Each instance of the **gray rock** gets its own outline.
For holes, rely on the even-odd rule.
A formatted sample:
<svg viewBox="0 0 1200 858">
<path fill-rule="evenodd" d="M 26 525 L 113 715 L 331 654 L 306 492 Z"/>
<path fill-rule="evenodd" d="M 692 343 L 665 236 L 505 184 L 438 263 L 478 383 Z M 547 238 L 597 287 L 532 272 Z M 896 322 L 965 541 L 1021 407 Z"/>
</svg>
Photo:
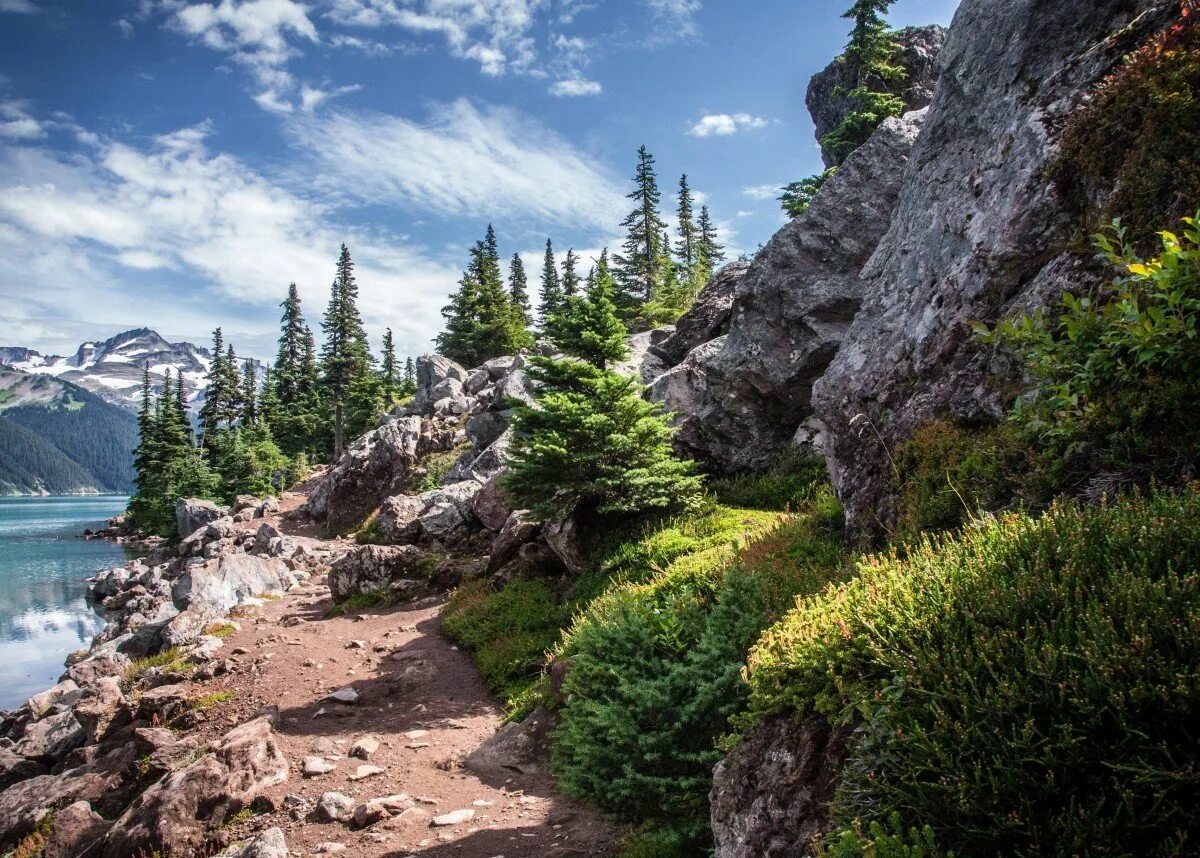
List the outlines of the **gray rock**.
<svg viewBox="0 0 1200 858">
<path fill-rule="evenodd" d="M 505 493 L 501 485 L 503 472 L 496 472 L 479 490 L 474 496 L 472 502 L 472 511 L 475 517 L 487 528 L 494 531 L 502 530 L 512 511 Z"/>
<path fill-rule="evenodd" d="M 309 756 L 304 758 L 302 765 L 302 774 L 306 777 L 314 777 L 330 773 L 336 769 L 336 765 L 326 761 L 322 756 Z"/>
<path fill-rule="evenodd" d="M 500 531 L 492 542 L 489 551 L 489 562 L 487 570 L 490 574 L 496 572 L 515 557 L 523 545 L 536 538 L 542 527 L 540 523 L 530 520 L 526 511 L 513 511 L 506 519 Z"/>
<path fill-rule="evenodd" d="M 210 501 L 192 498 L 178 498 L 175 509 L 176 515 L 177 531 L 180 538 L 185 538 L 206 524 L 230 514 L 229 508 L 220 506 Z"/>
<path fill-rule="evenodd" d="M 20 755 L 6 748 L 0 747 L 0 792 L 15 783 L 47 773 L 47 765 Z"/>
<path fill-rule="evenodd" d="M 388 546 L 365 545 L 353 549 L 339 558 L 331 565 L 328 578 L 331 594 L 335 601 L 342 601 L 352 595 L 385 589 L 398 579 L 421 577 L 420 563 L 425 553 L 413 545 Z"/>
<path fill-rule="evenodd" d="M 1052 304 L 1064 289 L 1087 292 L 1112 274 L 1082 261 L 1073 246 L 1072 218 L 1066 201 L 1054 193 L 1045 176 L 1067 118 L 1128 51 L 1174 19 L 1178 5 L 1160 0 L 1095 0 L 1083 14 L 1076 4 L 1048 4 L 1027 0 L 1002 3 L 963 0 L 939 60 L 943 72 L 923 131 L 907 163 L 901 195 L 888 231 L 862 275 L 866 299 L 848 334 L 846 343 L 813 391 L 813 407 L 827 430 L 827 461 L 853 531 L 874 530 L 877 519 L 888 520 L 892 508 L 890 454 L 926 421 L 946 415 L 976 422 L 999 417 L 1007 407 L 1007 384 L 992 371 L 1016 369 L 993 361 L 992 350 L 981 348 L 968 323 L 991 324 L 1017 308 Z"/>
<path fill-rule="evenodd" d="M 904 165 L 921 126 L 922 114 L 910 114 L 902 118 L 885 120 L 867 144 L 854 153 L 825 185 L 806 213 L 790 221 L 760 251 L 740 284 L 731 312 L 730 329 L 717 352 L 708 343 L 703 361 L 691 361 L 688 384 L 671 383 L 668 390 L 683 390 L 683 399 L 667 395 L 661 400 L 668 411 L 676 412 L 677 442 L 689 452 L 711 461 L 719 470 L 736 471 L 763 466 L 790 441 L 800 423 L 811 414 L 811 385 L 823 374 L 845 337 L 864 295 L 859 273 L 886 229 L 899 192 Z"/>
<path fill-rule="evenodd" d="M 650 352 L 659 356 L 667 369 L 676 366 L 695 348 L 728 332 L 731 308 L 739 285 L 750 267 L 750 262 L 734 261 L 720 268 L 699 293 L 691 309 L 677 320 L 673 333 L 662 342 L 651 345 Z"/>
<path fill-rule="evenodd" d="M 367 760 L 379 749 L 380 743 L 376 737 L 372 736 L 363 736 L 357 740 L 351 747 L 350 752 L 350 756 L 365 760 Z"/>
<path fill-rule="evenodd" d="M 84 730 L 88 741 L 93 743 L 101 740 L 112 728 L 124 725 L 131 717 L 129 704 L 121 689 L 120 679 L 117 675 L 98 678 L 89 686 L 87 695 L 76 704 L 73 711 L 76 719 Z"/>
<path fill-rule="evenodd" d="M 356 805 L 355 799 L 342 793 L 334 791 L 327 791 L 318 800 L 315 812 L 318 819 L 322 821 L 333 822 L 347 822 L 352 819 Z"/>
<path fill-rule="evenodd" d="M 584 571 L 586 566 L 577 523 L 573 519 L 542 525 L 541 537 L 571 574 L 578 574 Z"/>
<path fill-rule="evenodd" d="M 66 679 L 49 688 L 29 698 L 26 704 L 34 720 L 42 718 L 64 695 L 78 690 L 79 686 L 72 679 Z"/>
<path fill-rule="evenodd" d="M 440 540 L 447 540 L 456 535 L 465 527 L 466 521 L 458 505 L 450 500 L 440 500 L 435 502 L 420 516 L 419 521 L 423 532 L 432 538 Z"/>
<path fill-rule="evenodd" d="M 65 711 L 49 715 L 26 726 L 24 734 L 13 748 L 17 753 L 30 759 L 50 761 L 60 761 L 72 751 L 84 744 L 86 740 L 86 733 L 71 711 Z"/>
<path fill-rule="evenodd" d="M 535 405 L 534 392 L 535 387 L 524 370 L 515 366 L 509 373 L 496 383 L 493 395 L 493 407 L 499 410 L 510 408 L 514 403 L 529 406 Z"/>
<path fill-rule="evenodd" d="M 904 68 L 907 74 L 902 83 L 892 86 L 891 91 L 904 99 L 905 111 L 917 110 L 930 105 L 939 74 L 937 59 L 947 37 L 947 30 L 937 25 L 905 28 L 895 35 L 901 49 L 895 63 Z M 856 86 L 854 68 L 839 56 L 811 79 L 806 96 L 806 104 L 814 123 L 818 143 L 841 123 L 850 110 L 855 109 L 855 101 L 845 95 Z M 826 168 L 834 163 L 829 152 L 822 146 L 822 154 Z"/>
<path fill-rule="evenodd" d="M 465 429 L 467 437 L 478 451 L 482 451 L 493 443 L 508 427 L 511 413 L 507 410 L 495 411 L 490 410 L 472 417 L 467 421 Z"/>
<path fill-rule="evenodd" d="M 277 827 L 272 827 L 258 834 L 238 854 L 240 858 L 288 858 L 289 854 L 283 830 Z"/>
<path fill-rule="evenodd" d="M 522 722 L 511 722 L 502 726 L 494 735 L 483 742 L 465 758 L 463 765 L 467 770 L 483 779 L 490 778 L 504 779 L 511 778 L 514 773 L 532 774 L 544 771 L 546 766 L 547 741 L 554 722 L 544 707 L 539 706 Z"/>
<path fill-rule="evenodd" d="M 463 384 L 463 391 L 470 396 L 475 396 L 482 392 L 491 382 L 491 378 L 488 370 L 484 367 L 479 367 L 469 372 L 467 380 Z"/>
<path fill-rule="evenodd" d="M 226 615 L 232 608 L 264 593 L 282 593 L 296 584 L 295 576 L 284 562 L 276 558 L 266 558 L 240 553 L 221 553 L 217 558 L 186 568 L 173 585 L 171 593 L 175 606 L 181 609 L 181 613 L 169 622 L 163 630 L 164 641 L 173 646 L 195 642 L 208 624 Z"/>
<path fill-rule="evenodd" d="M 811 840 L 829 830 L 828 805 L 837 783 L 837 773 L 843 763 L 851 728 L 845 727 L 831 730 L 826 720 L 817 716 L 800 725 L 790 718 L 777 717 L 757 724 L 731 753 L 715 767 L 709 802 L 717 858 L 777 858 L 808 854 Z"/>
<path fill-rule="evenodd" d="M 405 544 L 414 541 L 420 533 L 418 518 L 425 510 L 427 505 L 422 499 L 408 495 L 396 495 L 385 500 L 376 518 L 376 527 L 380 536 L 389 544 Z"/>
</svg>

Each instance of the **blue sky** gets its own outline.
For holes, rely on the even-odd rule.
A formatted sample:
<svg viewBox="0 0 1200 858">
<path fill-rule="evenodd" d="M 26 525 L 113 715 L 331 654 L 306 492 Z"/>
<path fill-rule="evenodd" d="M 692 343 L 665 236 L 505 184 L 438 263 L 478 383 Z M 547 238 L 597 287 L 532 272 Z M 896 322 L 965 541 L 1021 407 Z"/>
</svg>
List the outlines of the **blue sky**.
<svg viewBox="0 0 1200 858">
<path fill-rule="evenodd" d="M 587 256 L 617 242 L 636 149 L 644 142 L 656 158 L 667 209 L 680 173 L 703 195 L 731 252 L 752 251 L 783 223 L 774 188 L 818 170 L 821 164 L 803 99 L 809 78 L 841 50 L 849 23 L 839 18 L 845 0 L 38 0 L 0 0 L 0 341 L 58 353 L 131 327 L 152 326 L 169 338 L 204 342 L 218 323 L 242 353 L 273 354 L 279 303 L 290 281 L 297 282 L 314 326 L 325 303 L 340 241 L 347 242 L 357 263 L 364 315 L 374 340 L 390 325 L 403 353 L 426 352 L 471 244 L 493 222 L 506 255 L 520 251 L 535 272 L 546 236 Z M 957 0 L 898 0 L 893 24 L 949 23 Z"/>
</svg>

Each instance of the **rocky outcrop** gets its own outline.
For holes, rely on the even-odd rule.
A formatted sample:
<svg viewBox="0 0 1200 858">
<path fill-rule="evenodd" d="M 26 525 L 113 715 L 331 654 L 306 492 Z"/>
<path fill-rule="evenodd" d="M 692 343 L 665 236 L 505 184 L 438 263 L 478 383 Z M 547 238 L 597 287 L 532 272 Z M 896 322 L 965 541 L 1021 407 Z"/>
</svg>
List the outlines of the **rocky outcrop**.
<svg viewBox="0 0 1200 858">
<path fill-rule="evenodd" d="M 731 309 L 740 284 L 750 267 L 750 262 L 735 261 L 719 269 L 698 294 L 691 308 L 677 322 L 674 328 L 664 340 L 651 346 L 650 351 L 659 357 L 667 368 L 677 366 L 695 348 L 728 332 Z"/>
<path fill-rule="evenodd" d="M 289 774 L 288 763 L 272 732 L 270 716 L 263 716 L 235 728 L 193 762 L 170 774 L 146 790 L 116 822 L 105 838 L 102 853 L 106 858 L 114 858 L 142 854 L 197 854 L 214 842 L 214 837 L 237 812 L 246 807 L 267 788 L 286 780 Z"/>
<path fill-rule="evenodd" d="M 789 441 L 809 413 L 812 384 L 823 374 L 844 340 L 863 299 L 864 289 L 859 273 L 886 229 L 897 199 L 908 154 L 919 132 L 924 114 L 916 113 L 885 121 L 868 143 L 855 152 L 823 189 L 805 214 L 791 220 L 760 252 L 736 288 L 728 334 L 698 347 L 679 365 L 655 381 L 651 395 L 676 415 L 678 443 L 691 453 L 712 462 L 719 470 L 734 471 L 762 466 Z"/>
<path fill-rule="evenodd" d="M 218 505 L 208 500 L 192 498 L 179 498 L 176 502 L 176 515 L 177 531 L 180 538 L 184 538 L 211 522 L 230 514 L 229 508 Z"/>
<path fill-rule="evenodd" d="M 901 48 L 894 62 L 906 71 L 905 79 L 891 88 L 893 93 L 903 98 L 906 112 L 922 109 L 931 103 L 939 74 L 937 57 L 947 37 L 947 29 L 937 25 L 905 28 L 895 35 Z M 856 104 L 845 95 L 855 88 L 854 70 L 842 57 L 838 57 L 811 79 L 806 96 L 806 105 L 814 123 L 818 142 L 838 126 Z M 822 155 L 826 168 L 834 163 L 829 152 L 822 147 Z"/>
<path fill-rule="evenodd" d="M 814 387 L 813 406 L 824 427 L 831 473 L 854 529 L 872 532 L 892 517 L 889 455 L 928 419 L 950 415 L 969 421 L 996 419 L 1007 407 L 1007 394 L 992 372 L 1012 371 L 977 343 L 970 322 L 992 323 L 1018 307 L 1047 304 L 1065 290 L 1087 290 L 1109 275 L 1080 260 L 1070 242 L 1071 217 L 1046 174 L 1065 120 L 1127 52 L 1175 17 L 1179 4 L 1160 0 L 1096 0 L 1083 14 L 1078 5 L 1019 0 L 1001 4 L 980 0 L 963 0 L 941 55 L 942 77 L 921 137 L 908 159 L 902 190 L 890 227 L 863 273 L 865 301 L 832 365 Z"/>
<path fill-rule="evenodd" d="M 413 545 L 392 546 L 366 545 L 355 549 L 342 556 L 331 565 L 328 577 L 328 584 L 335 601 L 342 601 L 353 595 L 390 590 L 405 582 L 411 586 L 402 589 L 413 589 L 421 584 L 426 577 L 421 570 L 421 562 L 426 554 Z"/>
<path fill-rule="evenodd" d="M 400 493 L 407 485 L 413 470 L 422 458 L 432 452 L 450 449 L 454 441 L 454 428 L 439 419 L 406 414 L 389 418 L 380 426 L 356 440 L 313 489 L 307 505 L 310 515 L 334 530 L 342 530 L 362 522 L 385 498 Z"/>
<path fill-rule="evenodd" d="M 813 717 L 802 724 L 781 716 L 758 724 L 715 769 L 709 803 L 717 858 L 782 858 L 810 854 L 811 841 L 829 829 L 828 807 L 851 732 L 849 726 L 832 729 L 823 717 Z"/>
</svg>

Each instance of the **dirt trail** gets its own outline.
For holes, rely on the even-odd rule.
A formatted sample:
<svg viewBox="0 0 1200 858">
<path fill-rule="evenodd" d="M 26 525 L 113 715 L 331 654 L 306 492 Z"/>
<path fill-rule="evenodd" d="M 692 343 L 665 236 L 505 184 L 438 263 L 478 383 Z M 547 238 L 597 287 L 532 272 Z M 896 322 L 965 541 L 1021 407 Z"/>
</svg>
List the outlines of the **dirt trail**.
<svg viewBox="0 0 1200 858">
<path fill-rule="evenodd" d="M 354 856 L 505 856 L 580 856 L 606 853 L 623 831 L 589 809 L 558 794 L 549 775 L 513 773 L 512 778 L 486 783 L 460 767 L 461 759 L 494 733 L 501 722 L 500 706 L 486 690 L 469 656 L 455 648 L 440 632 L 441 603 L 374 609 L 333 617 L 328 589 L 318 581 L 238 618 L 240 629 L 227 639 L 224 655 L 237 664 L 233 671 L 196 686 L 196 695 L 230 691 L 231 698 L 211 709 L 197 731 L 204 739 L 214 738 L 268 706 L 279 707 L 278 734 L 292 769 L 289 780 L 268 792 L 278 809 L 242 823 L 230 832 L 239 840 L 271 826 L 283 827 L 292 854 L 320 854 L 341 844 Z M 338 822 L 315 822 L 308 813 L 290 814 L 284 796 L 302 796 L 312 808 L 325 791 L 343 792 L 359 801 L 402 793 L 411 798 L 413 809 L 365 828 Z M 365 760 L 348 756 L 352 746 L 365 735 L 377 739 L 380 747 Z M 335 767 L 327 773 L 307 778 L 301 771 L 307 757 L 323 757 Z M 460 810 L 474 811 L 471 820 L 448 826 L 432 826 L 434 817 Z M 351 684 L 360 698 L 349 705 L 326 700 L 326 695 Z M 355 781 L 350 778 L 364 764 L 384 771 Z M 284 511 L 296 505 L 303 497 L 285 497 Z M 285 531 L 290 523 L 269 520 Z"/>
</svg>

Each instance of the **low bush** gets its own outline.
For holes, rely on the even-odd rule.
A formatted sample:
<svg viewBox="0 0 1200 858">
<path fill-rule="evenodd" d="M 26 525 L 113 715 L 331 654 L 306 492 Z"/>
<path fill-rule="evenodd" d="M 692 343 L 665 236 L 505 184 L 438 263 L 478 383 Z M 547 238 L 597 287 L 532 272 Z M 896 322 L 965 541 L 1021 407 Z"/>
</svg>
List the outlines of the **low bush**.
<svg viewBox="0 0 1200 858">
<path fill-rule="evenodd" d="M 499 590 L 484 580 L 469 582 L 455 590 L 442 614 L 443 629 L 449 637 L 472 653 L 485 683 L 512 708 L 537 681 L 545 661 L 545 654 L 555 646 L 571 611 L 543 580 L 515 579 Z"/>
<path fill-rule="evenodd" d="M 710 481 L 708 490 L 722 505 L 738 508 L 784 511 L 798 509 L 815 498 L 826 481 L 826 466 L 821 459 L 789 447 L 777 456 L 767 469 L 761 473 L 742 475 Z"/>
<path fill-rule="evenodd" d="M 1178 494 L 1133 496 L 1102 509 L 1055 505 L 1041 518 L 1016 513 L 972 524 L 960 536 L 927 539 L 902 559 L 892 552 L 863 560 L 858 578 L 800 601 L 796 609 L 763 636 L 749 658 L 748 673 L 753 713 L 823 714 L 859 725 L 832 808 L 843 825 L 886 821 L 894 812 L 904 829 L 929 826 L 940 847 L 971 854 L 1178 854 L 1196 851 L 1200 836 L 1200 769 L 1200 491 L 1193 487 Z"/>
<path fill-rule="evenodd" d="M 810 511 L 793 516 L 718 509 L 712 516 L 719 519 L 738 518 L 749 524 L 735 545 L 723 529 L 724 545 L 710 545 L 676 525 L 670 540 L 661 532 L 609 556 L 619 568 L 690 541 L 697 551 L 678 553 L 647 580 L 619 582 L 585 608 L 566 635 L 557 655 L 570 658 L 551 762 L 562 788 L 628 820 L 649 821 L 684 845 L 681 854 L 694 854 L 708 842 L 707 799 L 712 767 L 722 755 L 716 748 L 732 717 L 745 706 L 747 690 L 741 674 L 745 655 L 762 630 L 787 611 L 798 593 L 810 593 L 841 577 L 844 570 L 840 513 L 831 499 Z"/>
</svg>

